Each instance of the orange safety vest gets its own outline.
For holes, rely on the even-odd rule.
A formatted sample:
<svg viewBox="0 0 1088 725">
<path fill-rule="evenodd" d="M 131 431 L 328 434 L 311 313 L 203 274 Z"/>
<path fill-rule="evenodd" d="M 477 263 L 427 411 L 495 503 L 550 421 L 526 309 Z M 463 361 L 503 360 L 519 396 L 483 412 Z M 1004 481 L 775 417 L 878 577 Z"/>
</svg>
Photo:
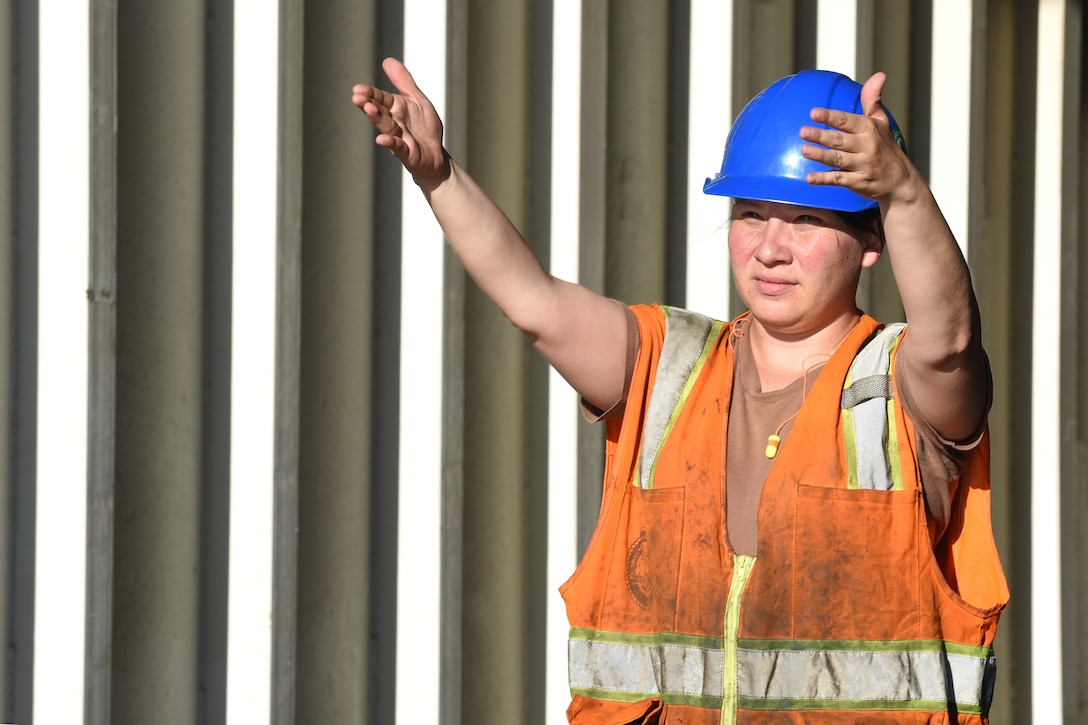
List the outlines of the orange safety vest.
<svg viewBox="0 0 1088 725">
<path fill-rule="evenodd" d="M 568 721 L 586 725 L 645 723 L 700 725 L 761 722 L 854 723 L 986 723 L 995 678 L 994 635 L 1008 593 L 992 537 L 989 516 L 988 436 L 970 453 L 954 499 L 954 516 L 938 545 L 930 543 L 915 450 L 914 428 L 894 394 L 892 363 L 900 329 L 878 334 L 882 326 L 865 316 L 816 379 L 767 477 L 758 509 L 758 557 L 734 554 L 726 533 L 726 430 L 734 370 L 728 324 L 676 309 L 637 306 L 641 345 L 623 417 L 609 422 L 604 495 L 599 521 L 586 555 L 562 590 L 571 627 L 568 649 L 571 702 Z"/>
</svg>

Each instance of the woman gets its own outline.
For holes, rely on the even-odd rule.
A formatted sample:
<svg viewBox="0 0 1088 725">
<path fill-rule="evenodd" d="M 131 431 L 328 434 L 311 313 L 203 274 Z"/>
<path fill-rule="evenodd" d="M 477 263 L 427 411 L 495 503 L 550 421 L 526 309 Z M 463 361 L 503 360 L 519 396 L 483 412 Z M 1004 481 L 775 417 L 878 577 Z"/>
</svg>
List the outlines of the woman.
<svg viewBox="0 0 1088 725">
<path fill-rule="evenodd" d="M 390 150 L 414 177 L 471 277 L 580 394 L 592 416 L 607 420 L 609 453 L 601 515 L 587 554 L 563 590 L 571 623 L 569 720 L 574 723 L 865 722 L 985 722 L 994 678 L 993 636 L 1007 593 L 989 529 L 987 416 L 991 384 L 968 267 L 928 187 L 901 148 L 898 129 L 880 101 L 885 76 L 878 72 L 862 87 L 840 75 L 810 70 L 779 80 L 750 102 L 731 130 L 721 172 L 704 190 L 735 198 L 728 237 L 733 275 L 748 311 L 730 324 L 659 305 L 629 307 L 546 273 L 512 224 L 442 147 L 442 123 L 403 65 L 390 58 L 382 65 L 400 95 L 358 84 L 352 98 L 379 132 L 375 143 Z M 909 325 L 884 328 L 856 308 L 855 298 L 860 272 L 875 263 L 887 247 Z"/>
</svg>

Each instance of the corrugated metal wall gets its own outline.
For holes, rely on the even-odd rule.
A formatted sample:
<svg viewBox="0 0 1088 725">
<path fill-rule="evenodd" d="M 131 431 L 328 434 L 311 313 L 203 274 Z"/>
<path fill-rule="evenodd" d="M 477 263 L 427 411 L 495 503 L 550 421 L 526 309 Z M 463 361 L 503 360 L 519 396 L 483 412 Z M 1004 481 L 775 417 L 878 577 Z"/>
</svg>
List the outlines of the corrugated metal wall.
<svg viewBox="0 0 1088 725">
<path fill-rule="evenodd" d="M 557 591 L 589 539 L 599 497 L 602 431 L 580 421 L 575 397 L 468 281 L 448 251 L 423 202 L 348 99 L 353 82 L 380 80 L 379 59 L 402 55 L 445 118 L 449 148 L 504 207 L 552 270 L 629 302 L 661 300 L 725 317 L 739 310 L 727 282 L 722 201 L 700 195 L 702 180 L 716 171 L 730 120 L 754 91 L 799 68 L 822 66 L 863 78 L 877 68 L 890 73 L 885 95 L 973 266 L 994 373 L 994 517 L 1014 596 L 997 642 L 1001 662 L 994 723 L 1088 723 L 1088 539 L 1079 533 L 1088 516 L 1088 204 L 1083 4 L 1067 0 L 891 3 L 878 0 L 323 0 L 14 0 L 0 6 L 0 290 L 0 463 L 7 474 L 0 502 L 0 612 L 9 643 L 0 665 L 0 720 L 18 723 L 557 723 L 565 706 L 565 618 Z M 886 264 L 868 278 L 860 294 L 864 307 L 889 321 L 902 315 Z"/>
</svg>

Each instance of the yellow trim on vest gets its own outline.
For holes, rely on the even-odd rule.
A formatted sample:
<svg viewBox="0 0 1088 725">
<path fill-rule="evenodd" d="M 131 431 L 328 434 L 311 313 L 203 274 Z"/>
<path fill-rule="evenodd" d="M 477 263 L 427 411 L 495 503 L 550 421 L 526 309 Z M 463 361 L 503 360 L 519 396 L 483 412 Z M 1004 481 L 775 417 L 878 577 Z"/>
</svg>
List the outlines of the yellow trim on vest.
<svg viewBox="0 0 1088 725">
<path fill-rule="evenodd" d="M 737 687 L 738 655 L 738 644 L 741 600 L 756 560 L 752 555 L 735 555 L 733 573 L 725 612 L 723 649 L 724 653 L 722 710 L 720 719 L 721 725 L 735 725 L 737 721 L 738 692 Z"/>
</svg>

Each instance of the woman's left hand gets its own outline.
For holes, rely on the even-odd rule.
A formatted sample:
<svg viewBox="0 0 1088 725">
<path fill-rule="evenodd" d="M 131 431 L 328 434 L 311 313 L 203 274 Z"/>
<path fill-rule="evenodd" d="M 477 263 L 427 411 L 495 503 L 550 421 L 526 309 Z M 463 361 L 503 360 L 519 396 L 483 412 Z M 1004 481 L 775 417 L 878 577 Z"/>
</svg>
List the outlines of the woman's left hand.
<svg viewBox="0 0 1088 725">
<path fill-rule="evenodd" d="M 881 102 L 881 94 L 887 75 L 877 72 L 867 80 L 861 91 L 862 115 L 818 107 L 811 110 L 810 119 L 832 128 L 801 127 L 800 137 L 809 143 L 802 146 L 802 155 L 832 168 L 824 172 L 812 172 L 807 175 L 808 183 L 816 185 L 838 185 L 885 205 L 898 201 L 911 201 L 926 184 L 898 143 L 892 131 L 890 121 Z"/>
</svg>

